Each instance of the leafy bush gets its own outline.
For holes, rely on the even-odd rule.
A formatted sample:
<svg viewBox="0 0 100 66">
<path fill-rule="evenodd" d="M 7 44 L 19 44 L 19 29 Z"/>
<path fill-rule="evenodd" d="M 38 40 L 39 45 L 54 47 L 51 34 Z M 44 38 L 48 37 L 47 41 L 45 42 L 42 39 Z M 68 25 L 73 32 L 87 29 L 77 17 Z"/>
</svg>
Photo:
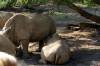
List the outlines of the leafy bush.
<svg viewBox="0 0 100 66">
<path fill-rule="evenodd" d="M 0 0 L 0 9 L 4 8 L 8 8 L 13 6 L 14 5 L 15 5 L 16 0 Z"/>
<path fill-rule="evenodd" d="M 48 0 L 17 0 L 17 1 L 16 5 L 20 7 L 32 7 L 34 3 L 35 4 L 44 4 L 48 2 Z"/>
<path fill-rule="evenodd" d="M 55 5 L 56 3 L 57 5 L 62 3 L 63 4 L 68 2 L 69 1 L 74 3 L 79 2 L 88 6 L 91 6 L 95 4 L 93 2 L 95 1 L 91 0 L 0 0 L 0 8 L 7 8 L 15 6 L 18 7 L 33 7 L 34 4 L 45 4 L 49 2 L 50 1 L 54 1 Z"/>
<path fill-rule="evenodd" d="M 33 4 L 44 4 L 48 2 L 48 0 L 0 0 L 0 8 L 7 8 L 15 6 L 19 7 L 28 6 L 28 7 L 32 7 Z"/>
<path fill-rule="evenodd" d="M 95 6 L 95 2 L 94 4 L 93 0 L 84 0 L 83 3 L 84 4 L 90 7 L 93 6 Z"/>
<path fill-rule="evenodd" d="M 0 0 L 0 9 L 3 8 L 5 8 L 7 4 L 7 2 L 3 1 Z"/>
</svg>

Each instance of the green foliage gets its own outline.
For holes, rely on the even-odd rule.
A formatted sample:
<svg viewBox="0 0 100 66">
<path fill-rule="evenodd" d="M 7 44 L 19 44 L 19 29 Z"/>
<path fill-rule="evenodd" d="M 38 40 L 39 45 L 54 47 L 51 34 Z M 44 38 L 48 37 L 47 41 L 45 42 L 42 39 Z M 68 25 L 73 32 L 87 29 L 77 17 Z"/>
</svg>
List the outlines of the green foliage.
<svg viewBox="0 0 100 66">
<path fill-rule="evenodd" d="M 83 0 L 83 4 L 87 5 L 88 7 L 95 6 L 94 2 L 92 1 L 94 0 Z"/>
<path fill-rule="evenodd" d="M 79 2 L 88 6 L 93 6 L 94 4 L 94 0 L 0 0 L 0 8 L 7 8 L 15 6 L 19 7 L 23 7 L 23 6 L 27 7 L 31 7 L 35 4 L 45 4 L 49 2 L 49 1 L 53 1 L 53 3 L 58 4 L 56 5 L 63 4 L 68 4 L 68 2 L 70 2 L 74 3 Z"/>
<path fill-rule="evenodd" d="M 3 8 L 8 8 L 13 6 L 14 5 L 15 5 L 16 0 L 0 0 L 0 9 Z"/>
<path fill-rule="evenodd" d="M 35 4 L 44 4 L 48 2 L 48 0 L 17 0 L 17 1 L 16 5 L 22 7 L 24 6 L 31 7 Z"/>
<path fill-rule="evenodd" d="M 15 7 L 16 6 L 20 7 L 26 5 L 28 2 L 28 0 L 17 0 Z"/>
<path fill-rule="evenodd" d="M 7 4 L 7 2 L 0 0 L 0 8 L 5 8 Z"/>
<path fill-rule="evenodd" d="M 69 2 L 72 3 L 80 3 L 90 7 L 93 6 L 95 6 L 94 0 L 53 0 L 54 3 L 58 5 L 61 4 L 67 4 L 68 6 Z"/>
<path fill-rule="evenodd" d="M 6 8 L 15 6 L 20 7 L 26 6 L 31 7 L 35 4 L 44 4 L 48 2 L 50 0 L 0 0 L 0 8 Z"/>
</svg>

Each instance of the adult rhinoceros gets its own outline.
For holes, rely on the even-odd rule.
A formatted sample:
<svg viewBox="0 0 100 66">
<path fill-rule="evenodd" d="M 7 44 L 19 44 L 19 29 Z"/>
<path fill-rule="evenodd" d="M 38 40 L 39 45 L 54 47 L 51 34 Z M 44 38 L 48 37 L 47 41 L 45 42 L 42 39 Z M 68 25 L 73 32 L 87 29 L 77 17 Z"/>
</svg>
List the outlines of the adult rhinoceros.
<svg viewBox="0 0 100 66">
<path fill-rule="evenodd" d="M 14 44 L 18 46 L 20 43 L 21 45 L 21 50 L 22 48 L 24 55 L 23 53 L 23 57 L 29 56 L 28 55 L 28 46 L 29 42 L 39 41 L 39 48 L 41 48 L 43 44 L 43 41 L 57 31 L 56 30 L 56 29 L 54 21 L 51 17 L 46 14 L 35 13 L 31 14 L 29 17 L 29 15 L 17 14 L 11 17 L 6 23 L 3 28 L 3 30 L 5 30 L 10 27 L 12 28 L 5 34 L 14 42 Z"/>
</svg>

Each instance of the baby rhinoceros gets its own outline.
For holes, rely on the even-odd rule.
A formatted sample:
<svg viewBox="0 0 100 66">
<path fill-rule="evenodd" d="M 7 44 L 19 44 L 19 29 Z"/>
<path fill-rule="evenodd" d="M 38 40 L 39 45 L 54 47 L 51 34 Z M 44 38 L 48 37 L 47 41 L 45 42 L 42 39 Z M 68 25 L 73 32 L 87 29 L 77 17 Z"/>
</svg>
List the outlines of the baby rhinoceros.
<svg viewBox="0 0 100 66">
<path fill-rule="evenodd" d="M 66 40 L 60 37 L 56 34 L 54 34 L 52 38 L 49 38 L 48 42 L 47 40 L 47 45 L 42 48 L 41 53 L 41 62 L 44 63 L 57 64 L 63 64 L 67 62 L 69 60 L 70 56 L 70 51 L 68 45 L 66 44 Z"/>
<path fill-rule="evenodd" d="M 7 38 L 8 36 L 10 40 L 11 38 L 11 42 L 12 40 L 16 46 L 22 45 L 21 46 L 22 53 L 19 54 L 22 54 L 23 52 L 23 58 L 27 58 L 29 56 L 28 53 L 28 48 L 29 42 L 35 42 L 39 41 L 39 48 L 41 48 L 44 42 L 43 41 L 57 31 L 56 30 L 56 29 L 54 21 L 51 17 L 45 14 L 39 13 L 34 13 L 30 15 L 17 14 L 11 17 L 6 23 L 3 28 L 3 30 L 5 30 L 10 27 L 12 28 L 6 33 Z"/>
</svg>

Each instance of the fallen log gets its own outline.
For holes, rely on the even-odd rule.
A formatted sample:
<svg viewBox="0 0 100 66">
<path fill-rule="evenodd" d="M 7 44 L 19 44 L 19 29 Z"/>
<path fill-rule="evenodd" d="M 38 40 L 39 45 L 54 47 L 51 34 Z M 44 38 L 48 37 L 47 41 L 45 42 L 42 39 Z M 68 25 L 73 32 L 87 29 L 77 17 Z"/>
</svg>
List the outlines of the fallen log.
<svg viewBox="0 0 100 66">
<path fill-rule="evenodd" d="M 68 2 L 67 6 L 76 11 L 82 16 L 93 21 L 97 23 L 100 23 L 100 16 L 95 15 L 90 13 L 79 7 L 70 2 Z"/>
</svg>

